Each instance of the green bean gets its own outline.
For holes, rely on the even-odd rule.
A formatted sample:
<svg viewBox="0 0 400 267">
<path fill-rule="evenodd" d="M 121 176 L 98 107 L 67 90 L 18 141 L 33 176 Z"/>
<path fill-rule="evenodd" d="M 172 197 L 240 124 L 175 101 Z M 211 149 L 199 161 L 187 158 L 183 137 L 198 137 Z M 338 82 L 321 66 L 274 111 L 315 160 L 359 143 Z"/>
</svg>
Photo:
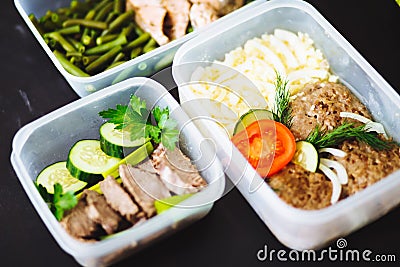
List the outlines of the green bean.
<svg viewBox="0 0 400 267">
<path fill-rule="evenodd" d="M 109 42 L 115 39 L 120 35 L 116 34 L 111 34 L 109 35 L 101 36 L 96 38 L 96 44 L 99 45 Z"/>
<path fill-rule="evenodd" d="M 80 33 L 80 25 L 75 25 L 73 26 L 62 28 L 56 31 L 59 33 L 64 35 L 75 34 Z"/>
<path fill-rule="evenodd" d="M 112 64 L 119 61 L 123 61 L 125 57 L 125 54 L 122 52 L 121 52 L 117 54 L 112 63 Z"/>
<path fill-rule="evenodd" d="M 101 10 L 105 5 L 107 5 L 110 0 L 103 0 L 103 1 L 97 4 L 93 9 L 96 13 L 97 12 Z"/>
<path fill-rule="evenodd" d="M 104 70 L 108 70 L 117 66 L 126 62 L 127 61 L 118 61 L 113 63 Z"/>
<path fill-rule="evenodd" d="M 115 32 L 117 30 L 123 25 L 127 23 L 130 19 L 131 21 L 133 16 L 133 11 L 131 10 L 128 11 L 118 16 L 116 19 L 109 23 L 109 25 L 108 29 L 104 30 L 101 35 L 104 35 Z"/>
<path fill-rule="evenodd" d="M 42 26 L 43 24 L 44 29 L 48 31 L 53 31 L 57 30 L 58 26 L 53 22 L 51 20 L 47 19 L 48 20 L 43 21 Z"/>
<path fill-rule="evenodd" d="M 169 52 L 159 60 L 158 61 L 155 65 L 154 68 L 155 71 L 158 71 L 167 67 L 171 65 L 172 62 L 176 52 L 176 48 L 175 50 Z"/>
<path fill-rule="evenodd" d="M 52 32 L 45 34 L 48 37 L 55 40 L 56 41 L 62 46 L 65 51 L 70 52 L 74 52 L 76 51 L 74 46 L 69 43 L 60 33 L 56 32 Z"/>
<path fill-rule="evenodd" d="M 124 9 L 125 1 L 123 0 L 114 0 L 114 6 L 113 4 L 114 12 L 118 13 L 122 13 Z"/>
<path fill-rule="evenodd" d="M 110 50 L 106 53 L 101 56 L 86 67 L 85 70 L 89 73 L 95 73 L 105 69 L 107 67 L 106 64 L 113 60 L 113 59 L 122 49 L 122 47 L 120 46 L 116 46 Z"/>
<path fill-rule="evenodd" d="M 98 11 L 94 19 L 94 20 L 99 21 L 104 21 L 106 16 L 107 16 L 107 15 L 113 8 L 113 3 L 111 2 L 106 4 L 103 8 Z"/>
<path fill-rule="evenodd" d="M 85 27 L 83 31 L 83 33 L 81 37 L 81 42 L 85 45 L 90 45 L 92 43 L 92 39 L 90 35 L 89 36 L 90 30 L 90 29 L 86 27 Z M 96 11 L 92 9 L 93 10 L 88 11 L 85 16 L 84 19 L 91 20 L 93 19 L 96 13 Z"/>
<path fill-rule="evenodd" d="M 110 12 L 112 13 L 109 13 L 105 21 L 105 22 L 109 24 L 111 22 L 115 19 L 116 16 L 118 16 L 118 14 L 114 12 Z"/>
<path fill-rule="evenodd" d="M 77 56 L 74 56 L 70 57 L 70 62 L 75 65 L 81 62 L 82 61 L 82 57 Z"/>
<path fill-rule="evenodd" d="M 29 16 L 28 16 L 30 20 L 35 27 L 42 36 L 45 32 L 41 25 L 37 19 L 34 14 L 29 14 Z"/>
<path fill-rule="evenodd" d="M 137 47 L 133 49 L 132 50 L 130 56 L 131 59 L 135 58 L 141 54 L 142 50 L 142 49 L 141 47 Z"/>
<path fill-rule="evenodd" d="M 61 7 L 63 8 L 58 8 L 56 11 L 56 13 L 61 14 L 63 14 L 67 16 L 70 16 L 72 12 L 70 8 L 68 7 Z"/>
<path fill-rule="evenodd" d="M 62 23 L 69 18 L 67 16 L 62 14 L 52 13 L 51 16 L 51 21 L 55 23 L 57 26 L 58 27 L 62 27 Z"/>
<path fill-rule="evenodd" d="M 69 52 L 67 52 L 66 55 L 68 57 L 81 57 L 83 56 L 81 52 L 73 51 Z"/>
<path fill-rule="evenodd" d="M 136 27 L 137 27 L 132 21 L 128 26 L 124 27 L 121 32 L 122 33 L 128 38 L 129 38 L 129 37 L 132 33 L 135 28 Z"/>
<path fill-rule="evenodd" d="M 71 11 L 75 13 L 84 13 L 88 11 L 89 9 L 89 5 L 87 3 L 76 1 L 78 0 L 72 0 L 70 4 Z"/>
<path fill-rule="evenodd" d="M 132 49 L 137 47 L 143 44 L 149 40 L 150 38 L 150 34 L 148 33 L 144 33 L 134 40 L 127 44 L 124 48 L 124 52 L 129 51 Z"/>
<path fill-rule="evenodd" d="M 144 62 L 142 62 L 138 65 L 138 69 L 142 71 L 145 70 L 146 70 L 147 66 L 148 65 Z"/>
<path fill-rule="evenodd" d="M 53 53 L 59 61 L 66 71 L 73 75 L 83 77 L 89 77 L 90 75 L 83 71 L 79 68 L 73 64 L 67 59 L 66 59 L 62 53 L 57 50 L 56 49 Z"/>
<path fill-rule="evenodd" d="M 85 54 L 88 55 L 90 55 L 102 53 L 110 50 L 114 47 L 117 46 L 121 46 L 127 43 L 127 39 L 126 39 L 125 35 L 121 34 L 114 40 L 101 45 L 88 49 Z"/>
<path fill-rule="evenodd" d="M 93 56 L 86 56 L 82 57 L 82 62 L 84 66 L 87 66 L 88 65 L 100 57 L 101 56 L 95 55 L 91 55 Z"/>
<path fill-rule="evenodd" d="M 80 42 L 73 38 L 69 37 L 67 37 L 67 39 L 75 48 L 78 52 L 83 53 L 85 52 L 85 46 Z"/>
<path fill-rule="evenodd" d="M 99 29 L 104 30 L 108 28 L 108 24 L 104 22 L 91 20 L 81 19 L 68 19 L 63 23 L 63 27 L 66 27 L 76 25 L 81 25 L 90 28 Z"/>
<path fill-rule="evenodd" d="M 150 51 L 155 49 L 156 47 L 157 49 L 157 44 L 155 40 L 152 37 L 146 44 L 143 48 L 143 53 L 145 53 L 150 52 Z"/>
<path fill-rule="evenodd" d="M 45 15 L 40 18 L 39 21 L 40 23 L 44 23 L 44 22 L 49 20 L 49 19 L 51 20 L 52 11 L 48 10 Z"/>
</svg>

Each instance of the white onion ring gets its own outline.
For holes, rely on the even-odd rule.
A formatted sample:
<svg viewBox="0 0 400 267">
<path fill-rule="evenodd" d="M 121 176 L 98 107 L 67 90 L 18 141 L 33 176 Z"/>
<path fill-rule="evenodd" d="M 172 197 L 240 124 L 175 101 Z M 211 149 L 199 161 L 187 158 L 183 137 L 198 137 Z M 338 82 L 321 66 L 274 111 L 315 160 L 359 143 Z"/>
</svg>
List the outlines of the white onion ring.
<svg viewBox="0 0 400 267">
<path fill-rule="evenodd" d="M 335 170 L 340 183 L 343 184 L 347 184 L 348 182 L 348 177 L 347 172 L 344 166 L 340 163 L 336 161 L 328 159 L 322 158 L 320 159 L 320 163 L 329 168 L 333 168 Z"/>
<path fill-rule="evenodd" d="M 337 202 L 339 200 L 341 192 L 341 185 L 337 176 L 330 168 L 320 163 L 319 165 L 319 169 L 330 179 L 332 183 L 332 187 L 331 204 L 333 204 Z"/>
<path fill-rule="evenodd" d="M 338 157 L 344 157 L 348 154 L 342 150 L 334 148 L 323 148 L 318 150 L 319 153 L 326 152 Z"/>
</svg>

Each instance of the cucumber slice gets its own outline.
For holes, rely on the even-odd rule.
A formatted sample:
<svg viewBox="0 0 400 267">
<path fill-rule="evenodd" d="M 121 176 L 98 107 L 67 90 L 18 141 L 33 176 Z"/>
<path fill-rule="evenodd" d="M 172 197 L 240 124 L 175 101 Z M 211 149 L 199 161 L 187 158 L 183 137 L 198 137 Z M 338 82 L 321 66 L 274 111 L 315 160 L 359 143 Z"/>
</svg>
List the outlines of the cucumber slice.
<svg viewBox="0 0 400 267">
<path fill-rule="evenodd" d="M 103 152 L 112 157 L 124 158 L 124 148 L 133 148 L 142 145 L 146 142 L 146 139 L 144 138 L 132 141 L 130 139 L 130 134 L 128 131 L 124 131 L 119 129 L 115 129 L 116 125 L 112 123 L 106 122 L 100 128 L 100 146 Z"/>
<path fill-rule="evenodd" d="M 183 195 L 176 195 L 166 198 L 159 200 L 155 200 L 154 204 L 157 214 L 159 214 L 167 210 L 185 200 L 194 194 L 185 194 Z"/>
<path fill-rule="evenodd" d="M 71 175 L 78 179 L 86 182 L 90 185 L 96 184 L 98 182 L 103 179 L 102 173 L 106 171 L 112 167 L 120 161 L 120 159 L 115 157 L 108 156 L 101 150 L 100 145 L 100 141 L 96 140 L 81 140 L 74 144 L 69 153 L 67 163 L 67 169 L 70 171 Z"/>
<path fill-rule="evenodd" d="M 66 162 L 65 161 L 61 162 L 58 162 L 48 166 L 39 173 L 36 180 L 36 184 L 41 185 L 46 188 L 49 194 L 54 194 L 54 184 L 59 183 L 63 188 L 64 192 L 70 191 L 77 192 L 85 187 L 87 183 L 73 177 L 68 170 L 66 166 Z"/>
<path fill-rule="evenodd" d="M 242 115 L 237 123 L 236 123 L 233 134 L 234 135 L 243 130 L 255 121 L 264 119 L 273 120 L 273 113 L 265 109 L 250 109 L 249 111 Z"/>
<path fill-rule="evenodd" d="M 292 162 L 301 166 L 305 169 L 311 172 L 316 172 L 317 169 L 319 164 L 319 156 L 317 151 L 314 146 L 310 143 L 305 141 L 299 141 L 297 142 L 296 143 L 296 151 L 294 156 L 292 160 Z"/>
</svg>

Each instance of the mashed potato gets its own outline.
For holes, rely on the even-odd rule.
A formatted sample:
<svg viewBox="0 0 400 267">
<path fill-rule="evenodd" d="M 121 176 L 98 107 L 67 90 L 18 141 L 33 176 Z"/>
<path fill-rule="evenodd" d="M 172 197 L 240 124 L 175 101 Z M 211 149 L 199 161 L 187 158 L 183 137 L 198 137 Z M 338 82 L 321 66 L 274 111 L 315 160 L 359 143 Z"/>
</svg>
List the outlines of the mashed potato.
<svg viewBox="0 0 400 267">
<path fill-rule="evenodd" d="M 216 61 L 208 67 L 203 68 L 199 67 L 192 75 L 191 79 L 194 83 L 189 86 L 191 92 L 197 97 L 207 98 L 213 100 L 213 107 L 209 107 L 210 115 L 216 119 L 226 127 L 229 133 L 232 133 L 235 124 L 240 116 L 252 108 L 264 108 L 271 109 L 274 104 L 276 72 L 277 72 L 288 81 L 289 88 L 293 95 L 306 84 L 321 81 L 328 81 L 333 82 L 337 81 L 337 77 L 332 75 L 329 70 L 329 65 L 320 50 L 316 49 L 311 38 L 307 34 L 301 33 L 296 34 L 282 29 L 276 29 L 273 34 L 265 34 L 258 38 L 254 38 L 246 42 L 243 47 L 239 47 L 226 54 L 224 61 Z"/>
</svg>

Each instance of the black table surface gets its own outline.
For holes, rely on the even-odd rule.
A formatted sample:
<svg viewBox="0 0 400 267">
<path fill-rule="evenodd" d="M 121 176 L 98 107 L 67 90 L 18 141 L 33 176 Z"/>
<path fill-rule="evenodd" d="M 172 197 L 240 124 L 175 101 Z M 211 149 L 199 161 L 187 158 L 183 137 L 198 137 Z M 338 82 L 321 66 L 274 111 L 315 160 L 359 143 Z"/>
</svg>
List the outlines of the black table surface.
<svg viewBox="0 0 400 267">
<path fill-rule="evenodd" d="M 10 163 L 11 145 L 14 134 L 24 125 L 58 108 L 79 98 L 56 69 L 22 19 L 11 0 L 4 1 L 0 10 L 0 83 L 0 164 L 2 173 L 0 177 L 0 266 L 73 266 L 77 265 L 73 258 L 62 250 L 55 241 L 37 214 L 24 191 Z M 294 262 L 279 262 L 276 257 L 272 262 L 260 262 L 255 255 L 265 244 L 270 249 L 290 251 L 277 240 L 235 188 L 216 203 L 214 207 L 206 217 L 170 237 L 164 239 L 117 264 L 117 266 L 211 266 L 292 266 Z M 310 1 L 333 26 L 337 29 L 396 90 L 400 92 L 399 64 L 400 60 L 400 9 L 395 0 L 378 1 L 366 0 L 362 1 L 352 0 L 320 1 Z M 397 265 L 400 260 L 399 244 L 400 236 L 399 224 L 400 220 L 400 209 L 396 208 L 378 220 L 345 237 L 349 248 L 362 250 L 369 249 L 375 254 L 392 254 L 396 256 Z M 324 265 L 330 266 L 347 263 L 327 260 Z M 363 262 L 352 262 L 352 265 L 372 264 Z M 310 262 L 298 262 L 297 264 L 310 264 Z"/>
</svg>

